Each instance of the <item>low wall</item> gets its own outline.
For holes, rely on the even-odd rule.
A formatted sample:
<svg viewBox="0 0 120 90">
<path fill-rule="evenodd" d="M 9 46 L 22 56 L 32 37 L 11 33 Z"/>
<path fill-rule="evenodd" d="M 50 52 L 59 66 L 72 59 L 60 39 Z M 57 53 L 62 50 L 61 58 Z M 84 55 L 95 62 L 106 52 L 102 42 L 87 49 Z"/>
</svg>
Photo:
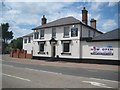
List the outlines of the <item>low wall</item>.
<svg viewBox="0 0 120 90">
<path fill-rule="evenodd" d="M 27 54 L 27 51 L 25 50 L 12 50 L 10 53 L 10 57 L 19 58 L 27 58 L 31 59 L 32 57 L 32 52 L 31 54 Z"/>
</svg>

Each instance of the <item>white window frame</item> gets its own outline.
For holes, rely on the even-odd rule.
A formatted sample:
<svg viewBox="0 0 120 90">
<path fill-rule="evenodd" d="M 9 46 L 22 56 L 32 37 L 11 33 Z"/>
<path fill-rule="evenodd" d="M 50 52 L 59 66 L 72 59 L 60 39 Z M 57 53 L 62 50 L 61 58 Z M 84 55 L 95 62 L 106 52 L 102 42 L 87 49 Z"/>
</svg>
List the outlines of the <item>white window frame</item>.
<svg viewBox="0 0 120 90">
<path fill-rule="evenodd" d="M 56 38 L 56 27 L 53 27 L 52 30 L 52 38 Z"/>
<path fill-rule="evenodd" d="M 69 26 L 65 26 L 64 29 L 64 37 L 69 37 L 70 33 L 69 35 L 70 29 L 70 27 Z M 69 29 L 66 29 L 67 28 Z M 66 34 L 66 32 L 67 32 L 67 33 Z"/>
</svg>

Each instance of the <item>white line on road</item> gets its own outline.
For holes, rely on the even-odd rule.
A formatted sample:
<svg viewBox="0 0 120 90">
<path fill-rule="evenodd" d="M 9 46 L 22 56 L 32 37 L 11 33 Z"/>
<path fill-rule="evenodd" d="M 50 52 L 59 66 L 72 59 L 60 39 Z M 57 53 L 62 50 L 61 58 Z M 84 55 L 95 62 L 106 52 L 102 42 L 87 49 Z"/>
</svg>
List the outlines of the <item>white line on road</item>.
<svg viewBox="0 0 120 90">
<path fill-rule="evenodd" d="M 11 67 L 15 67 L 12 65 L 2 64 L 2 65 Z"/>
<path fill-rule="evenodd" d="M 31 81 L 31 80 L 19 77 L 7 74 L 3 73 L 2 74 L 9 77 L 11 77 L 16 78 L 21 80 L 30 81 Z"/>
<path fill-rule="evenodd" d="M 81 81 L 85 83 L 90 83 L 91 85 L 98 86 L 104 88 L 112 88 L 114 87 L 105 86 L 107 85 L 102 83 L 90 81 Z"/>
<path fill-rule="evenodd" d="M 50 71 L 39 70 L 27 68 L 24 69 L 27 69 L 35 71 L 48 73 L 60 75 L 63 73 L 50 72 Z"/>
<path fill-rule="evenodd" d="M 96 80 L 102 80 L 112 82 L 118 83 L 118 81 L 116 81 L 104 79 L 93 78 L 89 78 L 89 79 Z"/>
</svg>

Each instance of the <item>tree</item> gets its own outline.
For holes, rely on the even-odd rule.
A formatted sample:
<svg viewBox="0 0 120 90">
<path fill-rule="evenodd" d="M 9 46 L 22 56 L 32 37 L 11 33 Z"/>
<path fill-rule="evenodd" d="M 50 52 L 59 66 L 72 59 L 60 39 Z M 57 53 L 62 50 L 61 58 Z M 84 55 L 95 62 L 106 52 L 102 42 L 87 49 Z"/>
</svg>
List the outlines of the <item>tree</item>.
<svg viewBox="0 0 120 90">
<path fill-rule="evenodd" d="M 10 44 L 10 48 L 13 49 L 20 49 L 21 51 L 23 44 L 23 39 L 24 38 L 20 37 L 16 39 L 13 39 Z"/>
<path fill-rule="evenodd" d="M 2 28 L 2 38 L 4 43 L 7 43 L 7 41 L 12 39 L 13 37 L 13 32 L 12 31 L 8 31 L 9 27 L 9 24 L 7 23 L 3 24 L 1 24 Z"/>
<path fill-rule="evenodd" d="M 13 37 L 13 32 L 12 31 L 8 31 L 9 27 L 9 24 L 7 23 L 3 23 L 3 25 L 2 23 L 0 27 L 2 28 L 2 53 L 6 53 L 6 47 L 8 47 L 8 40 L 11 40 Z"/>
</svg>

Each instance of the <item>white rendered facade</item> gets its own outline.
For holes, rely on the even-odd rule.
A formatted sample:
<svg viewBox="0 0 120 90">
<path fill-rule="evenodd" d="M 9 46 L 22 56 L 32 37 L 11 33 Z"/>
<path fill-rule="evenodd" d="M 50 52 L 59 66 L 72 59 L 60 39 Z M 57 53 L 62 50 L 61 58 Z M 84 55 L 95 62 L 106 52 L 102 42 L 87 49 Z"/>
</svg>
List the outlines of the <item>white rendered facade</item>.
<svg viewBox="0 0 120 90">
<path fill-rule="evenodd" d="M 57 41 L 55 45 L 54 43 L 55 49 L 55 53 L 54 57 L 58 57 L 57 56 L 60 58 L 74 58 L 78 59 L 81 58 L 80 53 L 80 42 L 81 44 L 80 37 L 83 37 L 94 37 L 101 34 L 101 33 L 90 28 L 80 24 L 75 24 L 71 25 L 59 26 L 55 27 L 56 29 L 56 37 L 54 39 Z M 52 40 L 52 28 L 54 27 L 49 27 L 51 28 L 44 28 L 44 37 L 42 38 L 40 38 L 40 31 L 41 29 L 36 30 L 39 32 L 39 36 L 38 39 L 34 39 L 34 34 L 33 37 L 33 56 L 42 57 L 53 57 L 53 47 L 52 43 L 50 43 L 51 38 Z M 76 28 L 78 29 L 77 34 L 78 32 L 77 36 L 72 37 L 71 34 L 71 28 Z M 44 53 L 38 53 L 40 49 L 39 44 L 39 42 L 44 42 Z M 64 52 L 63 48 L 63 44 L 65 43 L 69 43 L 69 52 Z M 69 27 L 69 36 L 65 37 L 64 36 L 64 27 Z M 81 30 L 82 32 L 82 36 L 81 35 Z M 36 31 L 35 29 L 34 32 Z M 82 25 L 82 29 L 81 27 Z"/>
</svg>

